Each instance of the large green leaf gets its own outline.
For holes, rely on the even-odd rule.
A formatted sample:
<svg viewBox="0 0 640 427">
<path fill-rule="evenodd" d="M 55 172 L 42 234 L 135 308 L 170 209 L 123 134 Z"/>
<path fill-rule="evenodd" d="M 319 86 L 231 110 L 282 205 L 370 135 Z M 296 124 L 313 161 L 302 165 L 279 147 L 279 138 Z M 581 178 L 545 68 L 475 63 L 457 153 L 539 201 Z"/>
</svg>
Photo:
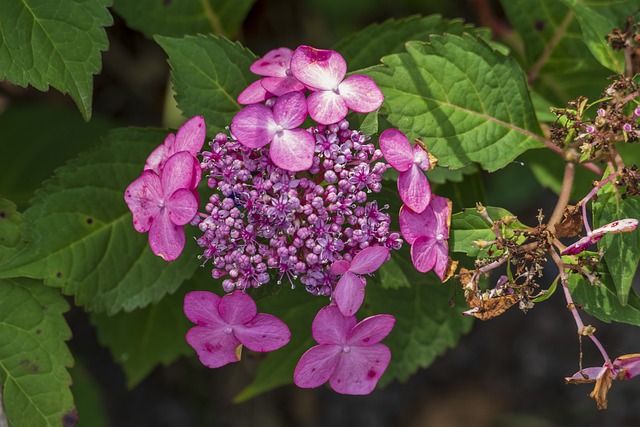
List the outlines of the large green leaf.
<svg viewBox="0 0 640 427">
<path fill-rule="evenodd" d="M 612 277 L 605 265 L 601 265 L 598 270 L 600 276 L 601 285 L 591 285 L 588 281 L 577 274 L 572 274 L 569 279 L 568 284 L 572 295 L 576 302 L 582 306 L 586 312 L 602 321 L 607 322 L 615 321 L 640 326 L 640 298 L 635 290 L 631 289 L 628 295 L 627 303 L 622 306 Z"/>
<path fill-rule="evenodd" d="M 385 95 L 385 101 L 381 114 L 394 126 L 406 133 L 409 138 L 423 137 L 428 149 L 439 159 L 439 165 L 457 169 L 475 161 L 487 171 L 494 171 L 506 165 L 524 151 L 541 146 L 540 131 L 522 72 L 514 60 L 495 51 L 482 40 L 469 35 L 462 36 L 447 35 L 430 37 L 430 43 L 410 42 L 406 44 L 407 52 L 384 57 L 382 62 L 386 65 L 367 69 L 366 73 L 376 81 Z"/>
<path fill-rule="evenodd" d="M 521 38 L 524 51 L 523 67 L 526 71 L 534 89 L 557 106 L 561 106 L 580 95 L 596 100 L 606 84 L 606 79 L 611 72 L 601 65 L 592 55 L 583 40 L 580 26 L 574 14 L 562 1 L 554 0 L 502 0 L 501 4 L 510 22 Z M 593 84 L 599 81 L 603 84 Z"/>
<path fill-rule="evenodd" d="M 171 1 L 149 0 L 114 0 L 114 10 L 127 21 L 128 26 L 142 32 L 149 37 L 159 35 L 180 37 L 187 34 L 210 33 L 232 37 L 237 33 L 253 4 L 256 0 L 179 0 Z"/>
<path fill-rule="evenodd" d="M 167 131 L 143 129 L 120 129 L 112 132 L 100 146 L 57 170 L 56 175 L 37 194 L 32 206 L 24 213 L 27 247 L 0 267 L 0 277 L 24 276 L 44 279 L 47 285 L 61 287 L 64 293 L 74 295 L 77 303 L 95 311 L 106 311 L 110 314 L 123 310 L 132 310 L 160 300 L 166 293 L 175 291 L 185 279 L 191 276 L 198 264 L 195 244 L 186 245 L 185 253 L 177 260 L 169 264 L 153 254 L 148 247 L 146 234 L 137 233 L 133 228 L 131 215 L 124 201 L 124 190 L 141 172 L 146 156 L 166 137 Z"/>
<path fill-rule="evenodd" d="M 311 324 L 317 313 L 322 307 L 328 304 L 328 299 L 323 297 L 316 297 L 306 292 L 304 287 L 300 286 L 295 289 L 284 287 L 275 295 L 257 301 L 259 311 L 277 315 L 287 324 L 291 332 L 291 340 L 286 346 L 274 352 L 269 353 L 261 363 L 253 381 L 235 397 L 235 402 L 244 402 L 260 394 L 277 387 L 288 384 L 293 383 L 293 373 L 298 361 L 304 352 L 316 344 L 311 335 Z"/>
<path fill-rule="evenodd" d="M 450 282 L 444 284 L 432 273 L 425 274 L 417 272 L 411 263 L 407 247 L 400 251 L 392 253 L 392 260 L 399 266 L 405 286 L 396 286 L 396 289 L 387 289 L 379 284 L 376 279 L 370 279 L 366 292 L 364 311 L 366 315 L 385 313 L 393 315 L 396 319 L 396 324 L 392 332 L 383 342 L 391 348 L 392 360 L 380 383 L 381 387 L 395 379 L 405 381 L 420 368 L 428 367 L 435 358 L 456 345 L 461 335 L 469 331 L 473 320 L 460 314 L 466 309 L 461 292 L 455 293 Z M 455 307 L 450 306 L 451 301 L 455 301 Z"/>
<path fill-rule="evenodd" d="M 0 182 L 0 193 L 13 201 L 21 208 L 25 208 L 37 189 L 41 187 L 43 181 L 51 177 L 54 169 L 96 144 L 101 136 L 105 135 L 113 126 L 111 122 L 99 116 L 94 116 L 90 122 L 86 123 L 73 110 L 33 105 L 27 107 L 14 105 L 0 114 L 0 153 L 0 168 L 2 175 Z"/>
<path fill-rule="evenodd" d="M 625 61 L 623 51 L 615 51 L 604 37 L 610 33 L 616 25 L 611 20 L 592 9 L 586 6 L 579 0 L 562 0 L 575 14 L 581 28 L 584 41 L 587 46 L 595 58 L 605 67 L 619 74 L 624 74 L 625 70 Z"/>
<path fill-rule="evenodd" d="M 203 115 L 210 134 L 223 131 L 225 126 L 229 126 L 234 115 L 241 109 L 236 100 L 239 93 L 258 77 L 249 72 L 250 65 L 257 59 L 251 52 L 240 45 L 221 37 L 209 36 L 187 37 L 180 39 L 157 36 L 156 40 L 167 53 L 172 70 L 172 78 L 178 106 L 187 116 Z"/>
<path fill-rule="evenodd" d="M 626 305 L 632 282 L 640 260 L 640 232 L 637 230 L 627 233 L 605 235 L 598 243 L 598 247 L 604 251 L 604 259 L 612 278 L 621 306 Z M 621 199 L 615 186 L 610 183 L 604 186 L 597 194 L 598 198 L 593 205 L 594 228 L 625 218 L 633 218 L 640 219 L 640 200 L 633 198 Z"/>
<path fill-rule="evenodd" d="M 91 1 L 71 0 L 1 0 L 0 5 L 0 80 L 7 79 L 16 84 L 25 87 L 30 84 L 43 91 L 52 86 L 64 93 L 69 93 L 74 100 L 86 121 L 90 118 L 91 112 L 93 81 L 91 77 L 101 69 L 101 51 L 107 50 L 108 42 L 104 28 L 112 24 L 112 18 L 107 9 L 111 4 L 111 0 L 95 0 Z"/>
<path fill-rule="evenodd" d="M 10 426 L 19 427 L 29 427 L 74 425 L 77 418 L 72 395 L 69 389 L 71 379 L 67 370 L 73 363 L 73 359 L 65 343 L 71 336 L 71 332 L 62 314 L 68 310 L 68 305 L 57 290 L 45 287 L 39 282 L 27 279 L 0 280 L 0 389 L 2 393 L 2 401 Z"/>
<path fill-rule="evenodd" d="M 186 333 L 192 325 L 183 313 L 183 303 L 185 291 L 180 288 L 175 294 L 166 296 L 157 303 L 148 306 L 128 313 L 119 313 L 113 316 L 108 316 L 104 314 L 92 314 L 91 320 L 96 329 L 100 343 L 110 349 L 113 359 L 122 366 L 127 379 L 127 386 L 132 389 L 141 381 L 158 365 L 168 365 L 182 355 L 191 353 L 190 349 L 186 343 L 185 338 Z M 207 287 L 201 283 L 202 288 Z"/>
<path fill-rule="evenodd" d="M 356 70 L 377 65 L 383 56 L 403 52 L 405 43 L 409 41 L 428 41 L 431 35 L 452 34 L 461 35 L 466 32 L 478 35 L 488 40 L 492 37 L 489 30 L 485 28 L 477 28 L 460 20 L 446 20 L 436 14 L 426 17 L 414 16 L 399 20 L 390 19 L 382 23 L 376 23 L 369 26 L 360 31 L 349 36 L 337 43 L 333 48 L 339 52 L 346 60 L 350 70 Z"/>
</svg>

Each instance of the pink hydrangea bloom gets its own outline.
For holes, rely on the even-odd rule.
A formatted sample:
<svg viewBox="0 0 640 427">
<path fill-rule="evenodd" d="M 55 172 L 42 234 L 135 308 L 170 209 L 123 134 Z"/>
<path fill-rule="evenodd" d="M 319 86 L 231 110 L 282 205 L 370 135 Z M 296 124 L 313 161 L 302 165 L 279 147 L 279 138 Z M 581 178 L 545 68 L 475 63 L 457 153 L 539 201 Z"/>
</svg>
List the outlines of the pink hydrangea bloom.
<svg viewBox="0 0 640 427">
<path fill-rule="evenodd" d="M 563 255 L 574 255 L 582 252 L 593 244 L 597 242 L 606 234 L 616 234 L 624 232 L 629 232 L 635 230 L 638 224 L 638 219 L 631 219 L 627 218 L 627 219 L 618 220 L 593 230 L 591 233 L 565 248 L 561 253 Z"/>
<path fill-rule="evenodd" d="M 390 362 L 391 352 L 387 346 L 380 343 L 391 331 L 395 323 L 395 318 L 387 314 L 376 315 L 365 319 L 358 324 L 355 316 L 343 316 L 336 306 L 327 306 L 320 310 L 313 321 L 312 334 L 318 344 L 303 354 L 294 371 L 294 383 L 301 388 L 315 388 L 329 381 L 331 388 L 338 393 L 356 395 L 362 395 L 371 393 Z"/>
<path fill-rule="evenodd" d="M 331 50 L 316 49 L 309 46 L 301 46 L 296 49 L 291 60 L 291 74 L 313 91 L 308 100 L 309 115 L 317 122 L 321 124 L 330 124 L 340 122 L 347 114 L 349 109 L 361 113 L 367 113 L 375 110 L 380 107 L 384 99 L 382 93 L 376 84 L 371 78 L 361 75 L 354 75 L 344 78 L 347 70 L 346 62 L 338 52 Z"/>
<path fill-rule="evenodd" d="M 332 295 L 337 306 L 344 316 L 350 316 L 356 313 L 360 307 L 364 299 L 364 293 L 367 280 L 360 275 L 370 274 L 377 270 L 389 258 L 390 248 L 383 246 L 369 246 L 355 255 L 351 262 L 344 260 L 335 261 L 331 267 L 331 273 L 338 275 L 342 275 L 338 282 Z"/>
<path fill-rule="evenodd" d="M 239 104 L 249 104 L 262 102 L 273 96 L 280 96 L 290 92 L 305 90 L 305 86 L 294 77 L 292 76 L 289 68 L 293 51 L 287 48 L 278 48 L 269 52 L 251 65 L 250 70 L 255 74 L 266 77 L 250 84 L 238 97 Z"/>
<path fill-rule="evenodd" d="M 149 156 L 143 170 L 152 170 L 159 175 L 167 160 L 176 153 L 184 150 L 194 156 L 200 151 L 206 138 L 206 128 L 204 120 L 202 116 L 195 116 L 187 121 L 180 127 L 175 135 L 172 133 L 165 138 L 164 143 L 157 147 Z M 194 180 L 194 184 L 189 188 L 194 188 L 200 180 L 201 170 L 199 164 L 195 171 Z"/>
<path fill-rule="evenodd" d="M 239 142 L 249 148 L 260 148 L 270 143 L 269 152 L 271 160 L 280 168 L 291 171 L 299 171 L 306 170 L 311 167 L 315 149 L 315 140 L 312 134 L 305 130 L 298 128 L 304 121 L 307 116 L 307 104 L 304 95 L 300 92 L 291 92 L 278 98 L 273 106 L 273 110 L 262 104 L 252 104 L 239 111 L 233 119 L 231 127 L 232 132 Z"/>
<path fill-rule="evenodd" d="M 255 352 L 267 352 L 276 350 L 287 344 L 290 339 L 290 332 L 287 326 L 283 321 L 272 315 L 257 312 L 256 304 L 250 296 L 239 290 L 221 297 L 213 293 L 202 291 L 195 291 L 187 294 L 184 300 L 184 312 L 188 319 L 197 325 L 191 328 L 186 335 L 186 339 L 189 345 L 195 349 L 201 362 L 207 367 L 216 368 L 240 360 L 240 344 Z"/>
<path fill-rule="evenodd" d="M 401 209 L 399 219 L 401 232 L 404 238 L 411 246 L 411 258 L 416 269 L 421 272 L 427 272 L 433 269 L 440 279 L 444 279 L 449 264 L 448 247 L 449 230 L 451 214 L 451 203 L 448 199 L 433 194 L 430 203 L 422 213 L 416 213 L 404 205 Z"/>
<path fill-rule="evenodd" d="M 421 213 L 427 206 L 431 199 L 431 191 L 429 183 L 423 171 L 430 169 L 430 161 L 427 153 L 418 143 L 412 148 L 408 138 L 400 131 L 396 129 L 387 129 L 380 135 L 379 142 L 380 148 L 387 162 L 394 168 L 400 172 L 398 178 L 397 184 L 400 197 L 403 202 L 412 210 L 417 213 Z"/>
<path fill-rule="evenodd" d="M 195 180 L 196 170 L 200 170 L 198 160 L 188 152 L 182 151 L 174 154 L 165 162 L 160 174 L 150 169 L 143 171 L 142 175 L 127 187 L 124 198 L 133 215 L 133 226 L 139 232 L 149 232 L 149 243 L 153 252 L 167 261 L 175 260 L 183 250 L 185 242 L 185 235 L 183 226 L 191 220 L 197 212 L 198 202 L 193 190 L 197 184 Z"/>
</svg>

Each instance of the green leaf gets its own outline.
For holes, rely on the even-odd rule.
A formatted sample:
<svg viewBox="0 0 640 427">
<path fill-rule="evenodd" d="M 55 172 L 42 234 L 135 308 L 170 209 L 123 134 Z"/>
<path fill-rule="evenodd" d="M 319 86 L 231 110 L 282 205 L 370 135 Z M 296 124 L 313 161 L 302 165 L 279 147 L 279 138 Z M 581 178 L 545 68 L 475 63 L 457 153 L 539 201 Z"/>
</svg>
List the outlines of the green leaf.
<svg viewBox="0 0 640 427">
<path fill-rule="evenodd" d="M 289 326 L 291 333 L 291 340 L 286 346 L 268 354 L 260 364 L 256 375 L 252 382 L 235 397 L 234 401 L 237 403 L 244 402 L 260 394 L 280 386 L 292 383 L 294 369 L 303 353 L 316 344 L 311 335 L 311 324 L 317 313 L 322 307 L 328 304 L 327 298 L 313 296 L 305 291 L 303 286 L 293 289 L 283 288 L 276 296 L 260 299 L 257 303 L 260 312 L 273 314 L 281 318 Z"/>
<path fill-rule="evenodd" d="M 68 310 L 68 305 L 57 290 L 45 287 L 40 283 L 27 279 L 0 280 L 0 390 L 2 394 L 2 401 L 10 426 L 51 426 L 74 425 L 77 418 L 72 396 L 69 387 L 72 381 L 66 369 L 73 364 L 73 359 L 65 343 L 71 336 L 71 332 L 62 314 Z"/>
<path fill-rule="evenodd" d="M 381 387 L 396 379 L 405 381 L 420 368 L 428 367 L 435 358 L 456 345 L 461 335 L 468 332 L 472 324 L 472 319 L 461 314 L 466 308 L 462 293 L 453 291 L 451 282 L 443 284 L 433 273 L 424 274 L 417 272 L 411 263 L 407 247 L 399 252 L 393 252 L 392 258 L 402 272 L 402 278 L 408 285 L 393 289 L 386 289 L 378 284 L 376 279 L 371 279 L 366 291 L 364 310 L 367 316 L 386 312 L 396 317 L 396 324 L 390 335 L 382 342 L 391 348 L 392 357 L 390 365 L 379 383 Z M 450 303 L 455 301 L 455 306 L 451 307 Z"/>
<path fill-rule="evenodd" d="M 121 365 L 126 376 L 128 388 L 133 388 L 138 384 L 158 365 L 168 365 L 182 355 L 186 355 L 192 352 L 186 343 L 185 336 L 188 330 L 192 325 L 183 313 L 183 302 L 186 291 L 182 287 L 172 295 L 167 295 L 157 303 L 148 306 L 128 313 L 120 313 L 113 316 L 109 316 L 102 314 L 92 314 L 91 321 L 96 328 L 100 343 L 109 348 L 114 360 Z"/>
<path fill-rule="evenodd" d="M 94 116 L 90 122 L 86 123 L 71 109 L 64 109 L 32 105 L 24 106 L 13 105 L 0 114 L 0 141 L 6 141 L 0 145 L 0 168 L 2 175 L 0 182 L 0 194 L 14 201 L 21 209 L 25 209 L 29 200 L 33 197 L 36 190 L 41 187 L 43 181 L 51 177 L 55 169 L 99 142 L 99 137 L 104 135 L 113 127 L 113 123 L 99 116 Z"/>
<path fill-rule="evenodd" d="M 15 204 L 7 199 L 0 198 L 0 264 L 12 257 L 24 246 L 25 242 L 23 235 L 24 221 L 22 215 L 18 212 Z"/>
<path fill-rule="evenodd" d="M 623 51 L 614 51 L 610 44 L 606 41 L 605 36 L 611 32 L 615 26 L 607 17 L 601 15 L 578 0 L 562 0 L 575 14 L 582 30 L 583 40 L 595 58 L 605 67 L 619 74 L 624 74 L 625 68 L 625 61 Z"/>
<path fill-rule="evenodd" d="M 606 234 L 596 245 L 605 252 L 604 259 L 609 270 L 621 305 L 626 305 L 634 276 L 640 261 L 640 233 L 636 230 L 628 233 L 612 234 Z M 608 183 L 597 194 L 597 199 L 593 205 L 593 215 L 594 229 L 623 218 L 633 218 L 640 219 L 640 200 L 633 198 L 621 199 L 614 184 Z"/>
<path fill-rule="evenodd" d="M 333 49 L 339 52 L 345 58 L 350 70 L 356 70 L 379 64 L 381 58 L 386 55 L 404 52 L 404 44 L 409 41 L 428 41 L 431 35 L 452 34 L 461 35 L 465 33 L 471 33 L 479 36 L 487 40 L 491 39 L 491 31 L 485 28 L 477 28 L 472 25 L 466 24 L 461 20 L 446 20 L 437 14 L 425 17 L 413 16 L 399 20 L 393 19 L 370 25 L 362 30 L 347 37 L 336 44 Z"/>
<path fill-rule="evenodd" d="M 557 276 L 556 278 L 548 289 L 544 291 L 544 293 L 537 297 L 531 300 L 534 303 L 539 303 L 544 301 L 550 298 L 555 292 L 557 288 L 557 285 L 560 279 L 560 276 Z"/>
<path fill-rule="evenodd" d="M 104 395 L 100 384 L 96 381 L 88 370 L 83 364 L 76 360 L 75 365 L 70 370 L 73 383 L 71 388 L 75 401 L 78 412 L 80 415 L 78 424 L 74 427 L 107 427 L 108 415 L 104 403 Z"/>
<path fill-rule="evenodd" d="M 221 37 L 209 36 L 186 37 L 181 39 L 156 36 L 156 40 L 167 53 L 172 70 L 172 78 L 178 106 L 187 116 L 203 115 L 210 135 L 224 131 L 225 126 L 229 126 L 234 115 L 241 109 L 236 100 L 239 93 L 258 77 L 249 72 L 250 65 L 257 59 L 254 54 L 240 45 Z"/>
<path fill-rule="evenodd" d="M 44 279 L 46 285 L 60 287 L 65 294 L 74 295 L 77 303 L 95 311 L 106 311 L 110 314 L 123 310 L 132 310 L 160 300 L 166 293 L 175 291 L 186 278 L 190 277 L 199 264 L 197 257 L 197 244 L 187 245 L 181 257 L 170 264 L 153 255 L 148 246 L 147 235 L 138 233 L 133 228 L 131 215 L 123 199 L 124 189 L 141 173 L 144 162 L 149 153 L 164 140 L 167 131 L 143 129 L 122 129 L 111 132 L 100 146 L 57 170 L 56 175 L 38 192 L 31 208 L 25 211 L 25 237 L 29 242 L 25 249 L 0 267 L 0 277 L 24 276 Z"/>
<path fill-rule="evenodd" d="M 6 79 L 25 88 L 29 84 L 45 92 L 51 85 L 63 93 L 68 93 L 73 98 L 85 120 L 90 119 L 93 87 L 92 76 L 101 70 L 101 51 L 107 50 L 108 42 L 104 27 L 112 25 L 112 18 L 107 9 L 111 4 L 110 0 L 81 1 L 77 0 L 3 0 L 0 4 L 0 80 Z"/>
<path fill-rule="evenodd" d="M 405 132 L 409 138 L 423 137 L 428 149 L 439 159 L 439 165 L 456 169 L 475 162 L 488 171 L 494 171 L 513 161 L 518 155 L 529 149 L 541 146 L 540 131 L 529 96 L 524 76 L 515 61 L 498 53 L 481 40 L 468 35 L 462 37 L 447 35 L 442 37 L 431 37 L 429 43 L 411 42 L 406 43 L 407 53 L 396 54 L 382 58 L 385 65 L 371 68 L 365 72 L 378 83 L 385 97 L 381 113 L 394 126 Z"/>
<path fill-rule="evenodd" d="M 236 34 L 254 3 L 256 0 L 178 0 L 170 1 L 148 0 L 114 0 L 114 10 L 126 20 L 128 26 L 143 33 L 150 38 L 157 35 L 180 37 L 187 34 L 210 33 L 232 37 Z"/>
<path fill-rule="evenodd" d="M 580 95 L 596 100 L 602 91 L 610 71 L 603 67 L 592 55 L 582 40 L 582 34 L 574 13 L 559 0 L 501 0 L 501 4 L 510 22 L 521 38 L 524 51 L 522 67 L 526 70 L 530 82 L 534 90 L 557 106 L 561 106 Z M 601 85 L 593 83 L 601 81 Z"/>
<path fill-rule="evenodd" d="M 572 274 L 569 279 L 568 284 L 571 294 L 577 303 L 581 305 L 586 312 L 600 320 L 608 323 L 612 321 L 630 324 L 640 326 L 640 297 L 633 288 L 629 293 L 626 305 L 621 305 L 612 276 L 604 265 L 601 265 L 598 270 L 601 276 L 599 280 L 603 283 L 598 286 L 591 285 L 588 281 L 577 274 Z"/>
<path fill-rule="evenodd" d="M 474 174 L 478 172 L 478 168 L 473 163 L 462 168 L 453 170 L 438 166 L 433 169 L 426 171 L 426 176 L 431 184 L 443 184 L 447 182 L 456 182 L 458 183 L 463 182 L 466 176 Z"/>
<path fill-rule="evenodd" d="M 472 257 L 477 257 L 482 251 L 472 243 L 477 240 L 490 241 L 496 240 L 496 236 L 491 229 L 491 225 L 479 214 L 475 208 L 467 208 L 460 212 L 452 215 L 450 250 L 454 252 L 459 252 L 464 253 Z M 502 208 L 486 207 L 489 216 L 494 222 L 506 216 L 514 216 L 508 211 Z M 515 220 L 507 229 L 512 228 L 527 228 L 521 223 Z"/>
</svg>

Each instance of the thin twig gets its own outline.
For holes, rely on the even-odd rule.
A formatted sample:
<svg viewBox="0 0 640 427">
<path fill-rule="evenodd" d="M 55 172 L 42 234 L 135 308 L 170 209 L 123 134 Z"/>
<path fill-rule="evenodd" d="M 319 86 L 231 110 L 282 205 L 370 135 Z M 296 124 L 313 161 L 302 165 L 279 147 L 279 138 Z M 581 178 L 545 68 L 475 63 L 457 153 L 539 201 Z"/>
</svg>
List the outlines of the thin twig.
<svg viewBox="0 0 640 427">
<path fill-rule="evenodd" d="M 561 191 L 557 202 L 553 212 L 548 222 L 548 229 L 553 233 L 555 233 L 555 227 L 562 219 L 563 214 L 569 201 L 575 175 L 575 164 L 570 162 L 565 164 L 565 169 L 562 184 Z"/>
</svg>

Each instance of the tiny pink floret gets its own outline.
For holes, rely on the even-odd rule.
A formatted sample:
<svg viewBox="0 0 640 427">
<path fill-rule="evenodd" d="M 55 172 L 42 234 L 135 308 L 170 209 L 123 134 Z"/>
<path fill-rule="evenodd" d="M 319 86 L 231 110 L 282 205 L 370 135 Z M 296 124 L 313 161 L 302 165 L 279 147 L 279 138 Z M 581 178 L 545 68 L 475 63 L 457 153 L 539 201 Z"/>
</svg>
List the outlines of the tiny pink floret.
<svg viewBox="0 0 640 427">
<path fill-rule="evenodd" d="M 290 339 L 290 332 L 286 324 L 275 316 L 268 314 L 258 313 L 255 303 L 251 297 L 242 291 L 236 291 L 221 297 L 210 292 L 202 291 L 194 291 L 187 294 L 184 300 L 184 311 L 187 318 L 197 325 L 189 330 L 186 337 L 187 343 L 196 350 L 200 360 L 206 367 L 215 368 L 239 361 L 238 346 L 242 345 L 253 351 L 260 352 L 268 352 L 276 350 L 287 344 Z"/>
<path fill-rule="evenodd" d="M 391 352 L 387 346 L 380 343 L 393 329 L 396 320 L 392 315 L 384 314 L 369 317 L 358 323 L 355 316 L 344 316 L 336 306 L 327 306 L 320 310 L 313 321 L 312 334 L 318 344 L 303 354 L 294 371 L 294 383 L 300 388 L 315 388 L 329 381 L 331 388 L 340 394 L 363 395 L 371 393 L 387 368 L 391 358 Z"/>
</svg>

